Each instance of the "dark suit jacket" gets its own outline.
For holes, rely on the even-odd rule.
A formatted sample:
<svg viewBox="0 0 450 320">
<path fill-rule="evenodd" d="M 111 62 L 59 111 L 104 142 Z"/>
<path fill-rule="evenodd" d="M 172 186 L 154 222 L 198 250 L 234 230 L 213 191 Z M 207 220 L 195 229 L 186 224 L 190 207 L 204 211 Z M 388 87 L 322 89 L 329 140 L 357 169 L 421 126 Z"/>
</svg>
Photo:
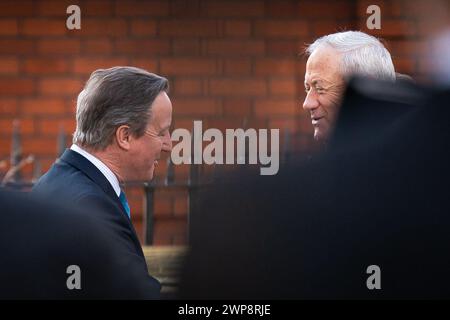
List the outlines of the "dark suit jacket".
<svg viewBox="0 0 450 320">
<path fill-rule="evenodd" d="M 157 295 L 159 288 L 148 279 L 144 265 L 115 240 L 117 232 L 108 226 L 89 212 L 82 212 L 66 206 L 55 205 L 48 199 L 40 199 L 31 194 L 4 191 L 0 187 L 0 299 L 152 299 Z M 66 271 L 71 264 L 80 267 L 80 290 L 75 289 L 69 290 L 66 281 L 74 274 Z"/>
<path fill-rule="evenodd" d="M 81 155 L 71 150 L 66 150 L 46 174 L 42 176 L 34 187 L 32 191 L 43 196 L 63 201 L 89 213 L 94 218 L 98 220 L 113 231 L 110 241 L 116 246 L 116 250 L 122 255 L 123 263 L 128 265 L 129 271 L 140 275 L 141 281 L 147 285 L 149 297 L 158 298 L 160 290 L 160 285 L 158 281 L 148 275 L 146 262 L 137 236 L 133 226 L 111 185 L 104 175 L 89 161 Z"/>
<path fill-rule="evenodd" d="M 337 127 L 335 139 L 329 151 L 306 163 L 284 164 L 276 176 L 260 176 L 258 172 L 239 172 L 234 175 L 228 173 L 206 189 L 197 211 L 191 213 L 190 251 L 181 279 L 180 298 L 273 299 L 307 299 L 446 298 L 450 298 L 450 282 L 447 274 L 450 267 L 450 202 L 448 198 L 450 152 L 448 152 L 450 107 L 450 91 L 432 94 L 420 102 L 400 104 L 386 96 L 386 91 L 364 92 L 353 85 L 347 91 L 343 107 L 344 112 Z M 369 276 L 366 271 L 371 264 L 381 268 L 381 290 L 369 290 L 365 284 Z M 367 87 L 374 88 L 374 82 L 366 80 Z M 396 85 L 388 84 L 396 90 L 402 90 Z"/>
</svg>

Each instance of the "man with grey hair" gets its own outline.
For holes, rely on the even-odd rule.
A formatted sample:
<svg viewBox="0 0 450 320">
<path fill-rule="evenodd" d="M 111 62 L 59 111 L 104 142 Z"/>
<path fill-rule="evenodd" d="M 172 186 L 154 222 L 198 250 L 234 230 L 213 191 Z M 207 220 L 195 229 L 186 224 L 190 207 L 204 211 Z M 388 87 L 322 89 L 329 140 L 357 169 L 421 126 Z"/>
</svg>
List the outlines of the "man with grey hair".
<svg viewBox="0 0 450 320">
<path fill-rule="evenodd" d="M 140 291 L 130 294 L 135 298 L 159 298 L 160 283 L 148 275 L 146 262 L 137 235 L 131 222 L 130 209 L 125 195 L 119 184 L 128 181 L 143 180 L 150 182 L 162 151 L 169 152 L 172 148 L 169 130 L 172 118 L 172 104 L 167 94 L 168 88 L 167 79 L 135 67 L 114 67 L 109 69 L 100 69 L 93 72 L 78 97 L 76 115 L 76 130 L 73 137 L 73 144 L 38 182 L 33 189 L 37 193 L 59 199 L 83 208 L 85 212 L 103 222 L 114 231 L 114 236 L 110 240 L 124 259 L 119 262 L 126 268 L 123 277 L 139 284 Z"/>
<path fill-rule="evenodd" d="M 340 103 L 345 87 L 346 79 L 353 75 L 358 75 L 395 82 L 396 74 L 390 53 L 377 38 L 359 31 L 346 31 L 323 36 L 310 45 L 306 50 L 308 57 L 304 82 L 306 93 L 306 97 L 303 104 L 303 108 L 310 113 L 311 118 L 314 129 L 314 138 L 323 143 L 327 141 L 336 121 Z"/>
</svg>

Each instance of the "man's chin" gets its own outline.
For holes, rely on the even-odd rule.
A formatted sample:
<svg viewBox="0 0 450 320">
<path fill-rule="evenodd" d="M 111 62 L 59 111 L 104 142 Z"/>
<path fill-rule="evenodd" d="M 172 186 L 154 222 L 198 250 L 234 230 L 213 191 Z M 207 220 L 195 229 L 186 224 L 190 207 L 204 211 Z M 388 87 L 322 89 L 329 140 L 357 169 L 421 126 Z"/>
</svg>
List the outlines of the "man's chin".
<svg viewBox="0 0 450 320">
<path fill-rule="evenodd" d="M 314 140 L 321 143 L 325 143 L 326 142 L 328 138 L 328 134 L 326 134 L 323 130 L 317 129 L 316 129 L 314 133 Z"/>
<path fill-rule="evenodd" d="M 316 129 L 314 132 L 314 140 L 319 142 L 322 141 L 323 137 L 322 132 L 320 130 Z"/>
</svg>

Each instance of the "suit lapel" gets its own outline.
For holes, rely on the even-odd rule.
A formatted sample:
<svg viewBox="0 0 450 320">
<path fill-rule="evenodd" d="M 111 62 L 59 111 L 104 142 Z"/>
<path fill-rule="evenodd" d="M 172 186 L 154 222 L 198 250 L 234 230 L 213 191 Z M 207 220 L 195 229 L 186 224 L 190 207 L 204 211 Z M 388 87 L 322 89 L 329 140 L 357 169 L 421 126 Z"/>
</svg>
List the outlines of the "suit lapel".
<svg viewBox="0 0 450 320">
<path fill-rule="evenodd" d="M 134 227 L 117 195 L 114 190 L 107 178 L 103 175 L 99 169 L 83 156 L 76 152 L 67 148 L 59 160 L 61 160 L 67 163 L 86 174 L 93 182 L 100 186 L 103 191 L 116 203 L 121 210 L 128 222 L 134 239 L 135 246 L 141 256 L 144 257 L 144 255 Z"/>
<path fill-rule="evenodd" d="M 103 191 L 120 207 L 122 211 L 128 218 L 127 214 L 109 181 L 107 179 L 96 166 L 91 163 L 88 159 L 76 152 L 67 148 L 61 157 L 60 160 L 64 161 L 81 171 L 87 176 L 95 183 L 100 186 Z"/>
</svg>

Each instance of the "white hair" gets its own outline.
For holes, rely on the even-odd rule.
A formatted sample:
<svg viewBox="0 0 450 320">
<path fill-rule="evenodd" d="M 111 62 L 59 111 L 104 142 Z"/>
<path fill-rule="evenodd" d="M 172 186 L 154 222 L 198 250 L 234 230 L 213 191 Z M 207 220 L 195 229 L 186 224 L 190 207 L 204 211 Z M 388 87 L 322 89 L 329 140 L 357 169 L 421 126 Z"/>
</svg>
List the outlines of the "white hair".
<svg viewBox="0 0 450 320">
<path fill-rule="evenodd" d="M 318 48 L 324 45 L 327 45 L 333 48 L 341 54 L 342 58 L 341 70 L 343 75 L 348 76 L 355 74 L 386 80 L 395 81 L 396 75 L 393 63 L 389 52 L 379 40 L 375 37 L 359 31 L 345 31 L 324 36 L 319 38 L 306 48 L 306 52 L 309 56 Z"/>
</svg>

